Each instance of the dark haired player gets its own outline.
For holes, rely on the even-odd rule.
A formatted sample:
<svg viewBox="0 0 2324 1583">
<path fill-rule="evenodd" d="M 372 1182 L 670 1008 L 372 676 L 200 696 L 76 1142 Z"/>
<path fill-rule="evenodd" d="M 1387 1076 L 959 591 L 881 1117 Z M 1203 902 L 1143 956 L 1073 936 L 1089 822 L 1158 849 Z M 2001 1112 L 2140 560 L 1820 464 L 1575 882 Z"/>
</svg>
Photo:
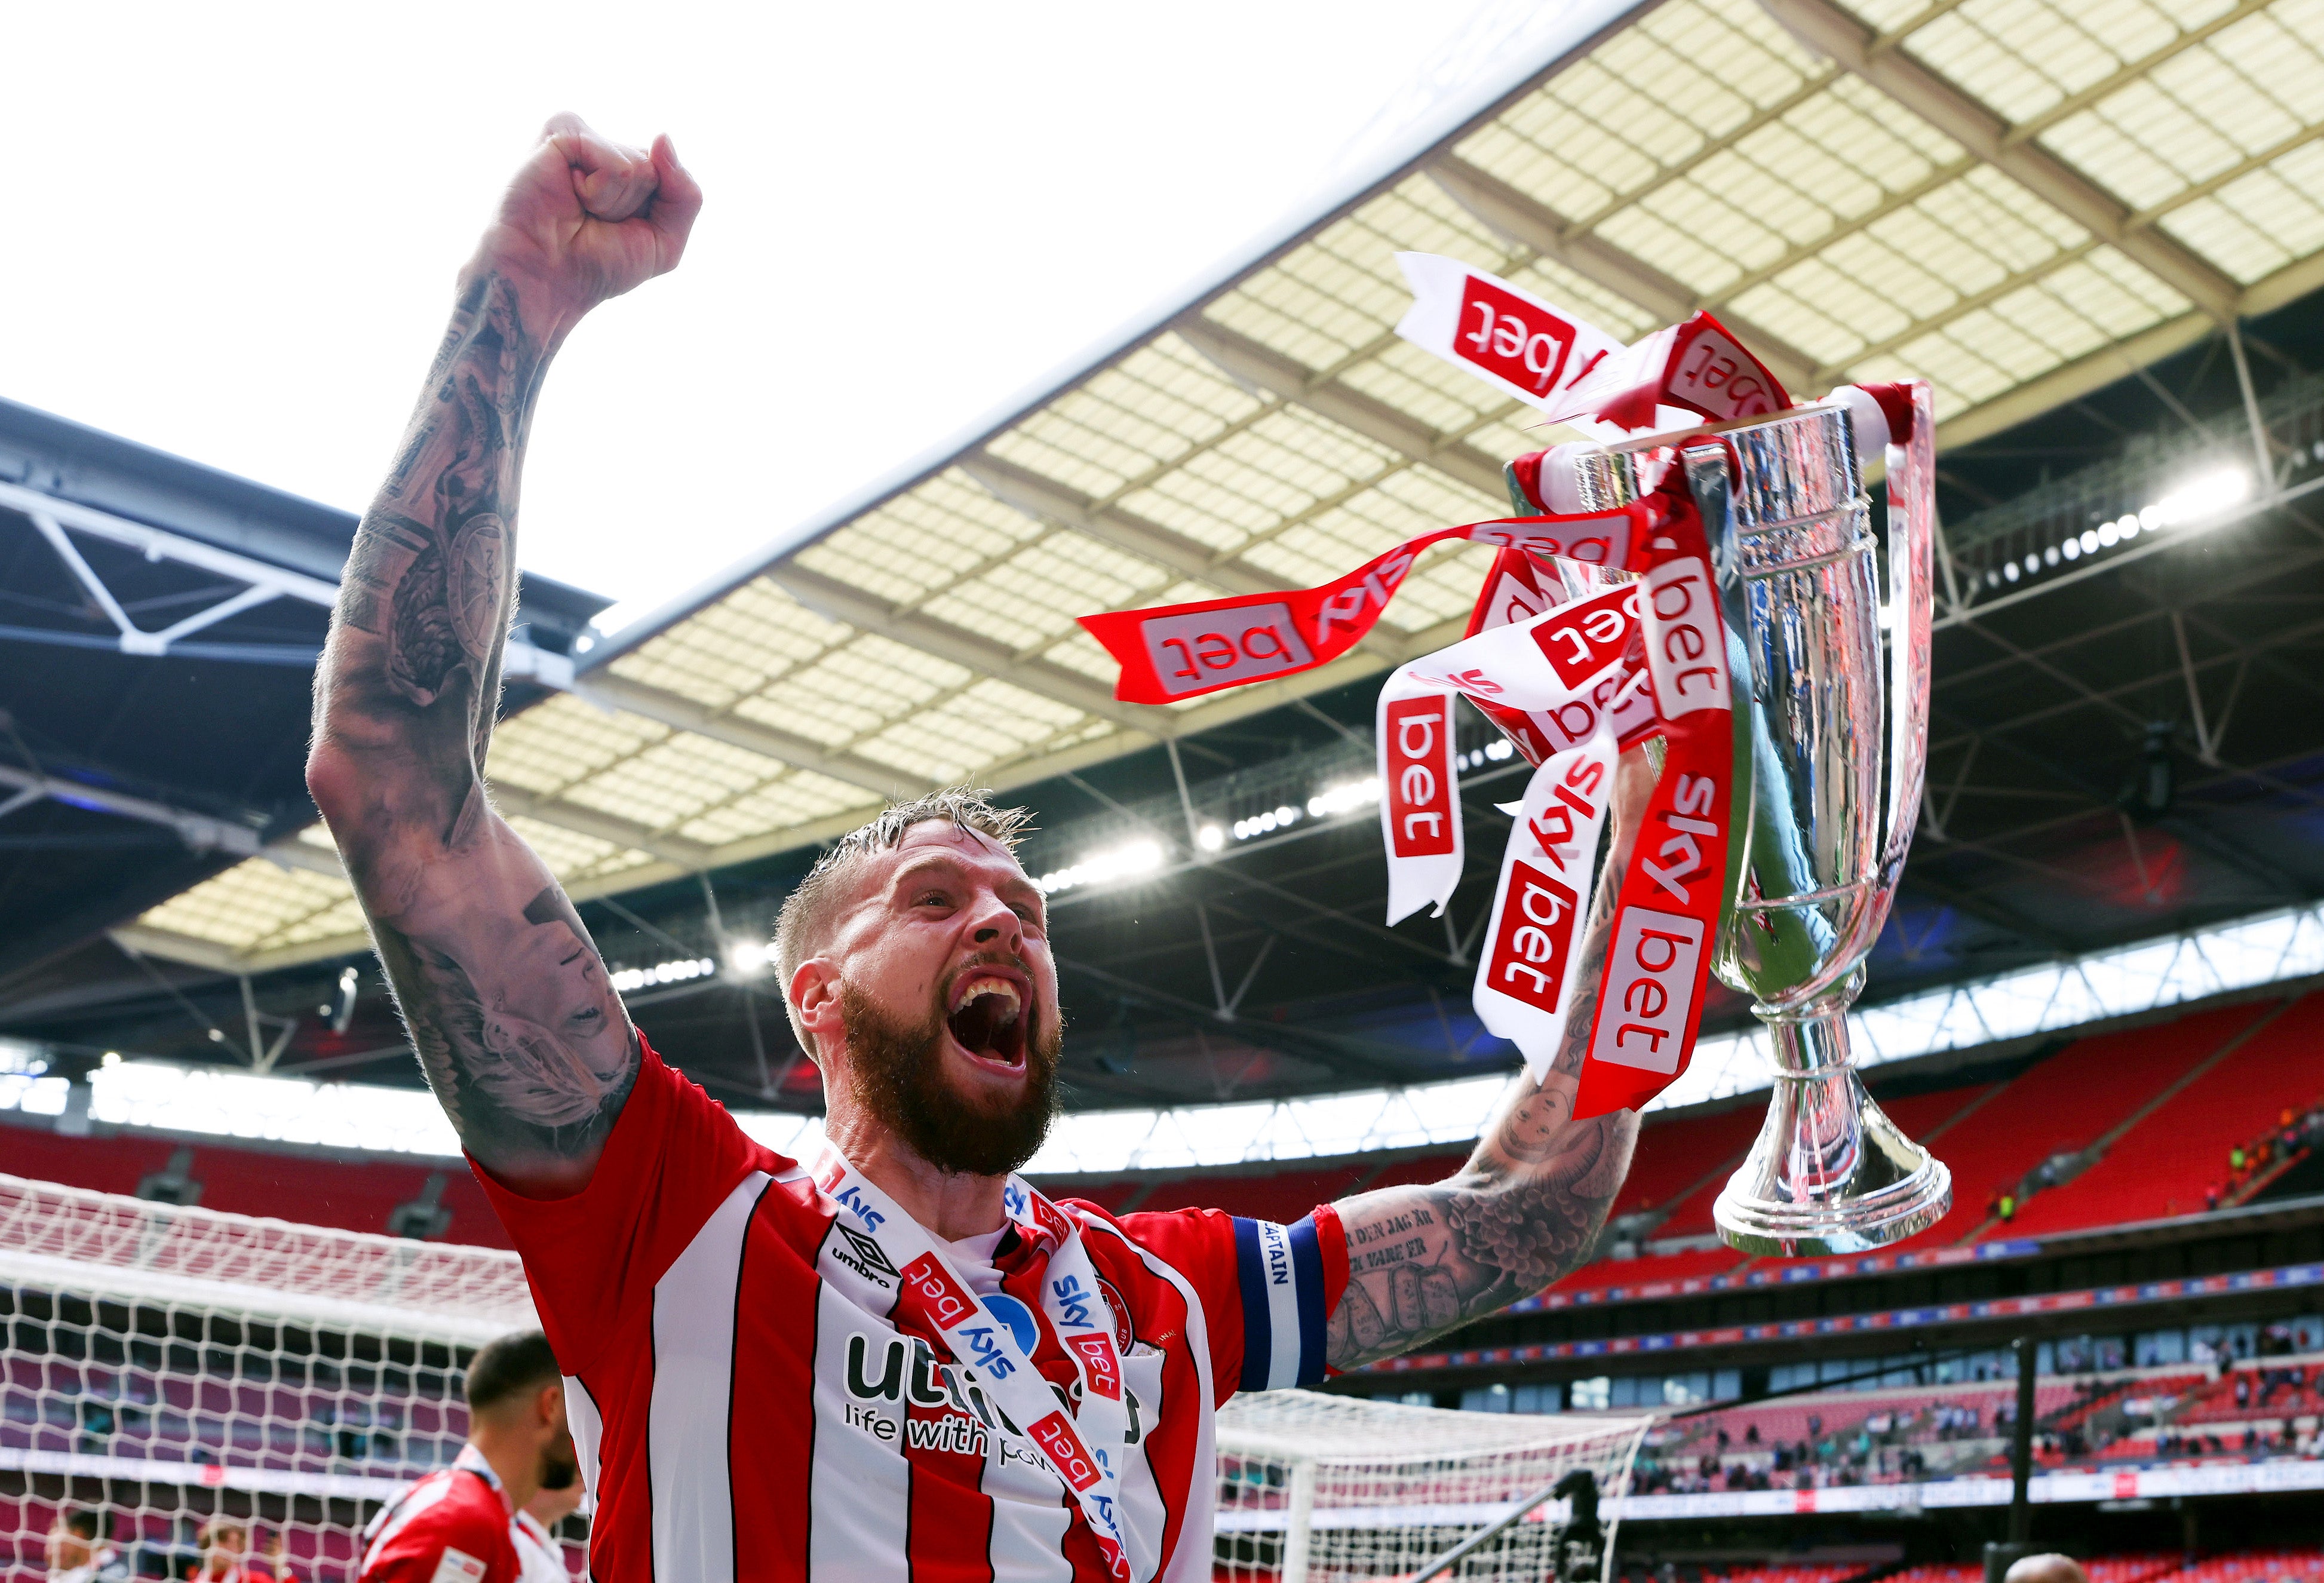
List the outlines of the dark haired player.
<svg viewBox="0 0 2324 1583">
<path fill-rule="evenodd" d="M 1360 1194 L 1285 1227 L 1204 1211 L 1121 1216 L 1051 1203 L 1014 1179 L 1052 1117 L 1062 1021 L 1044 900 L 1013 855 L 1020 815 L 952 792 L 890 810 L 834 847 L 785 908 L 778 949 L 793 1030 L 824 1077 L 830 1155 L 796 1162 L 759 1146 L 639 1038 L 577 917 L 542 864 L 492 808 L 482 781 L 512 604 L 519 468 L 539 387 L 555 349 L 591 307 L 676 265 L 702 199 L 666 139 L 632 151 L 559 116 L 521 171 L 460 281 L 456 310 L 393 468 L 356 536 L 320 680 L 309 782 L 347 861 L 424 1069 L 519 1246 L 567 1383 L 574 1432 L 598 1504 L 591 1560 L 599 1578 L 890 1579 L 923 1583 L 1114 1578 L 1201 1583 L 1210 1573 L 1214 1406 L 1236 1391 L 1303 1384 L 1397 1354 L 1542 1288 L 1582 1257 L 1628 1169 L 1635 1117 L 1571 1118 L 1577 1050 L 1541 1085 L 1515 1083 L 1463 1171 L 1444 1181 Z M 1607 884 L 1618 884 L 1628 844 L 1618 825 Z M 682 471 L 681 456 L 627 459 Z"/>
<path fill-rule="evenodd" d="M 541 1331 L 530 1330 L 499 1338 L 478 1350 L 470 1364 L 466 1383 L 470 1435 L 452 1465 L 429 1477 L 375 1514 L 364 1531 L 360 1583 L 519 1583 L 523 1566 L 515 1541 L 514 1516 L 541 1491 L 571 1488 L 580 1475 L 566 1417 L 563 1384 L 557 1358 Z"/>
<path fill-rule="evenodd" d="M 105 1533 L 102 1514 L 97 1509 L 60 1510 L 46 1539 L 47 1583 L 113 1583 L 134 1576 L 128 1560 Z"/>
</svg>

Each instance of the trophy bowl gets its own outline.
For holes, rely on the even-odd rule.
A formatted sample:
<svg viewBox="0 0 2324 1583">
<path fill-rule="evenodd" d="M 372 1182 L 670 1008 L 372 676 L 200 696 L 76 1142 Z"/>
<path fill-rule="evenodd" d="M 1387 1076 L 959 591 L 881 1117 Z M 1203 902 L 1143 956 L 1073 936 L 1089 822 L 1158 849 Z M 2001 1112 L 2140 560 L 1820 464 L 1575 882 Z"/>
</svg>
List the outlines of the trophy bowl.
<svg viewBox="0 0 2324 1583">
<path fill-rule="evenodd" d="M 1643 495 L 1655 448 L 1672 447 L 1702 516 L 1728 626 L 1737 757 L 1734 863 L 1712 967 L 1724 984 L 1753 997 L 1755 1014 L 1767 1027 L 1775 1081 L 1768 1116 L 1744 1163 L 1719 1195 L 1713 1214 L 1722 1240 L 1746 1252 L 1785 1255 L 1845 1254 L 1888 1245 L 1935 1224 L 1951 1206 L 1950 1170 L 1899 1131 L 1867 1092 L 1850 1059 L 1847 1012 L 1864 985 L 1863 963 L 1887 917 L 1919 808 L 1925 760 L 1933 513 L 1928 501 L 1930 404 L 1923 386 L 1914 388 L 1921 444 L 1889 448 L 1889 603 L 1884 615 L 1871 522 L 1849 403 L 1838 398 L 1699 437 L 1647 438 L 1573 457 L 1573 479 L 1585 509 L 1607 509 Z M 1883 683 L 1883 627 L 1890 630 L 1888 685 Z"/>
</svg>

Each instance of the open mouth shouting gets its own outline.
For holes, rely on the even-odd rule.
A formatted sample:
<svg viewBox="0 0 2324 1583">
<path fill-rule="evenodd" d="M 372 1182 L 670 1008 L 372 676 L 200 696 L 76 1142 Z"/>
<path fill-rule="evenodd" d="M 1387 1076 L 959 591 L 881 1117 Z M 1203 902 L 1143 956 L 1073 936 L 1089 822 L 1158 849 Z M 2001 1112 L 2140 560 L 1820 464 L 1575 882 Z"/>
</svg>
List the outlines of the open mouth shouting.
<svg viewBox="0 0 2324 1583">
<path fill-rule="evenodd" d="M 1028 1028 L 1032 1013 L 1030 983 L 1024 973 L 1013 967 L 982 963 L 965 967 L 956 975 L 947 999 L 945 1025 L 951 1039 L 973 1062 L 993 1071 L 1018 1074 L 1024 1070 Z"/>
</svg>

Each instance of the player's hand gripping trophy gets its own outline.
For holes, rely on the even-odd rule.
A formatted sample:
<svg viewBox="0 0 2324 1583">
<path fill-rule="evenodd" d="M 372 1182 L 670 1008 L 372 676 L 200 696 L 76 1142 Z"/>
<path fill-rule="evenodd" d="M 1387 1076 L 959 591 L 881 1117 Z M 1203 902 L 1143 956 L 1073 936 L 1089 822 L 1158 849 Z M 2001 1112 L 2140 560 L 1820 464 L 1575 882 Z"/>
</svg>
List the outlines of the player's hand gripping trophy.
<svg viewBox="0 0 2324 1583">
<path fill-rule="evenodd" d="M 1729 634 L 1738 803 L 1748 787 L 1749 814 L 1735 895 L 1719 932 L 1712 970 L 1753 1001 L 1766 1027 L 1775 1079 L 1769 1116 L 1747 1160 L 1719 1197 L 1713 1212 L 1721 1239 L 1748 1252 L 1799 1255 L 1846 1254 L 1888 1245 L 1932 1226 L 1951 1205 L 1950 1170 L 1898 1130 L 1866 1091 L 1851 1061 L 1846 1014 L 1865 983 L 1863 965 L 1888 914 L 1919 809 L 1925 765 L 1934 519 L 1929 489 L 1933 419 L 1925 385 L 1914 385 L 1908 440 L 1888 449 L 1889 598 L 1883 606 L 1857 435 L 1886 421 L 1870 400 L 1831 401 L 1738 428 L 1680 451 L 1687 485 L 1702 514 Z M 1586 507 L 1606 508 L 1638 496 L 1635 463 L 1652 438 L 1575 460 L 1575 480 Z M 1890 639 L 1885 742 L 1882 674 L 1883 627 Z"/>
</svg>

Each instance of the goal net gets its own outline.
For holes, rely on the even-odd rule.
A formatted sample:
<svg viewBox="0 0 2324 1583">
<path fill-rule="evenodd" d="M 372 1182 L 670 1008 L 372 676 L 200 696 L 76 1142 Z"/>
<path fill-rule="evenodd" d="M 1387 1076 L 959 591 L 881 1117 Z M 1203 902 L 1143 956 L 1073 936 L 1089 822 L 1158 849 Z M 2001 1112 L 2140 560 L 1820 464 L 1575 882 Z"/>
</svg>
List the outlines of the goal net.
<svg viewBox="0 0 2324 1583">
<path fill-rule="evenodd" d="M 420 1477 L 450 1461 L 466 1436 L 463 1372 L 476 1347 L 496 1336 L 536 1323 L 518 1258 L 512 1253 L 329 1230 L 0 1177 L 0 1583 L 46 1578 L 48 1543 L 62 1515 L 79 1514 L 140 1578 L 182 1578 L 213 1549 L 247 1548 L 250 1576 L 308 1583 L 354 1583 L 364 1522 Z M 578 1521 L 567 1527 L 567 1566 L 579 1571 Z"/>
<path fill-rule="evenodd" d="M 1400 1405 L 1303 1391 L 1280 1391 L 1237 1397 L 1219 1412 L 1219 1494 L 1213 1575 L 1222 1583 L 1353 1583 L 1360 1579 L 1408 1579 L 1576 1469 L 1588 1469 L 1606 1502 L 1600 1577 L 1611 1555 L 1616 1498 L 1625 1493 L 1633 1456 L 1651 1417 L 1501 1415 Z M 1471 1553 L 1447 1575 L 1448 1583 L 1538 1583 L 1556 1576 L 1554 1532 L 1569 1516 L 1569 1501 L 1554 1498 L 1539 1505 Z"/>
</svg>

